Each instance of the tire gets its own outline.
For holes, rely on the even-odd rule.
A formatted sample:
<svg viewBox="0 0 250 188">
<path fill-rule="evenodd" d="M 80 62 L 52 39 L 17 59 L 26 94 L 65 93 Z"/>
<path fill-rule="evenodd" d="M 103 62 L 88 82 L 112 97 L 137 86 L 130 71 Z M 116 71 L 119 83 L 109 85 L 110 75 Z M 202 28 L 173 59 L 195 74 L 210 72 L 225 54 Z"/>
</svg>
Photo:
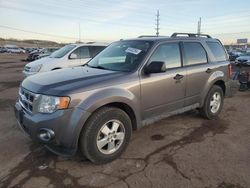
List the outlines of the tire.
<svg viewBox="0 0 250 188">
<path fill-rule="evenodd" d="M 118 108 L 110 107 L 103 107 L 95 112 L 90 118 L 84 126 L 80 136 L 79 143 L 79 148 L 82 154 L 95 164 L 104 164 L 112 161 L 119 157 L 125 150 L 129 142 L 132 132 L 132 124 L 130 119 L 128 115 L 122 110 Z M 119 123 L 119 127 L 116 132 L 110 135 L 112 128 L 116 128 Z M 110 140 L 107 144 L 103 146 L 100 144 L 102 140 L 106 141 L 102 143 L 107 143 L 106 139 Z M 116 145 L 115 146 L 112 151 L 109 147 Z M 119 140 L 122 136 L 123 134 L 123 139 Z"/>
<path fill-rule="evenodd" d="M 203 117 L 211 120 L 212 119 L 216 119 L 220 113 L 222 109 L 223 105 L 224 98 L 224 94 L 222 88 L 216 85 L 212 86 L 207 95 L 205 99 L 203 107 L 200 110 L 201 114 Z M 219 106 L 216 107 L 218 108 L 214 108 L 218 102 L 213 102 L 216 95 L 216 94 L 220 95 L 220 102 Z M 210 106 L 215 103 L 217 103 L 214 106 Z"/>
</svg>

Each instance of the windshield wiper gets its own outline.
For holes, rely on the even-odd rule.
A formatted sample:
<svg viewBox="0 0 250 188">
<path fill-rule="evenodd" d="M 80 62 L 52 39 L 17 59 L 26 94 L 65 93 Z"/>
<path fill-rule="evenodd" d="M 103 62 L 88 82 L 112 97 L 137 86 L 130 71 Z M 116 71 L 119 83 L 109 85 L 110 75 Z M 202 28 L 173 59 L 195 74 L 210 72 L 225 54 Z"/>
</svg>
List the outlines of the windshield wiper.
<svg viewBox="0 0 250 188">
<path fill-rule="evenodd" d="M 97 66 L 92 66 L 92 68 L 102 69 L 106 69 L 106 68 L 99 65 Z"/>
<path fill-rule="evenodd" d="M 91 68 L 94 68 L 106 70 L 111 70 L 109 69 L 99 65 L 97 66 L 92 66 L 88 64 L 85 65 Z"/>
</svg>

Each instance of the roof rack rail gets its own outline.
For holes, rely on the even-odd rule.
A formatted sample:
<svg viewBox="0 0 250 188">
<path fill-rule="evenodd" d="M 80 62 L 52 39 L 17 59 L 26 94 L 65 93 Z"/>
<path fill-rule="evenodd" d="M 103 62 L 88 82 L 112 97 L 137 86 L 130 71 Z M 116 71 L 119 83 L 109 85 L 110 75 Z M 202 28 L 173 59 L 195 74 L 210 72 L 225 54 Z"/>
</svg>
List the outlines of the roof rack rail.
<svg viewBox="0 0 250 188">
<path fill-rule="evenodd" d="M 140 35 L 142 36 L 138 36 L 138 38 L 142 38 L 153 37 L 165 37 L 167 36 L 163 36 L 149 35 Z"/>
<path fill-rule="evenodd" d="M 187 35 L 189 37 L 202 37 L 213 38 L 209 35 L 205 34 L 189 33 L 174 33 L 170 36 L 173 37 L 178 37 L 178 35 Z"/>
</svg>

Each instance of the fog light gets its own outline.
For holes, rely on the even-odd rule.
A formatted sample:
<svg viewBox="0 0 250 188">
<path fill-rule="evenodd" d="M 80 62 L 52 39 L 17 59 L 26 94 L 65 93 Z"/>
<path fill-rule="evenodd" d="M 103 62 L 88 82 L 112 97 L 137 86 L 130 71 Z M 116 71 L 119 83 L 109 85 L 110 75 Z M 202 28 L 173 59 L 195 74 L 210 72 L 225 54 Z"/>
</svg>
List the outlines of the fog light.
<svg viewBox="0 0 250 188">
<path fill-rule="evenodd" d="M 41 130 L 40 128 L 39 135 L 38 136 L 40 137 L 38 138 L 44 142 L 48 142 L 52 140 L 55 136 L 55 135 L 54 131 L 50 130 L 51 129 L 42 128 Z"/>
</svg>

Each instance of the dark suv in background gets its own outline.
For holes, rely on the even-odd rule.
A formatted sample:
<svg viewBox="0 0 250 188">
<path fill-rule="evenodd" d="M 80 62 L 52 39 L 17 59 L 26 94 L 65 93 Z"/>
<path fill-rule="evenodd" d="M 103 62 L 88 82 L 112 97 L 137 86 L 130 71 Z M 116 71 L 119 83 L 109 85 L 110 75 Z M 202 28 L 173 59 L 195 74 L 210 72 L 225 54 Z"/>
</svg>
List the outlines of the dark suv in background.
<svg viewBox="0 0 250 188">
<path fill-rule="evenodd" d="M 106 163 L 115 159 L 122 154 L 129 142 L 132 131 L 142 126 L 171 115 L 198 108 L 203 117 L 213 119 L 217 117 L 222 109 L 224 97 L 232 95 L 237 89 L 230 78 L 232 72 L 227 54 L 220 41 L 207 35 L 175 33 L 170 37 L 144 37 L 114 42 L 100 53 L 87 64 L 81 67 L 68 68 L 39 74 L 25 79 L 20 86 L 19 97 L 15 106 L 15 113 L 21 128 L 33 139 L 45 144 L 47 148 L 58 154 L 73 155 L 79 149 L 88 159 L 97 164 Z"/>
</svg>

